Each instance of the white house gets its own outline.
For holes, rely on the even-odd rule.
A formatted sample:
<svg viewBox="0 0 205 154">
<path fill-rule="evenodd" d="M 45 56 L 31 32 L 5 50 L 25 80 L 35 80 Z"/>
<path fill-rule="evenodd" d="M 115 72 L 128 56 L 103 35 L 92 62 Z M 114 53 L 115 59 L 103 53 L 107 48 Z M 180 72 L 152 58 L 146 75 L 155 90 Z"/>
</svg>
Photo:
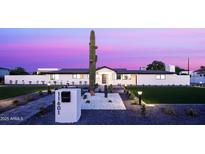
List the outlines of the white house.
<svg viewBox="0 0 205 154">
<path fill-rule="evenodd" d="M 10 74 L 10 70 L 9 69 L 0 67 L 0 83 L 2 83 L 4 79 L 5 74 L 6 75 L 9 75 Z"/>
<path fill-rule="evenodd" d="M 191 78 L 191 84 L 201 84 L 202 85 L 203 84 L 204 86 L 205 82 L 205 67 L 201 67 L 200 69 L 192 73 Z"/>
<path fill-rule="evenodd" d="M 157 71 L 135 70 L 128 70 L 123 68 L 119 69 L 110 68 L 105 66 L 98 68 L 96 72 L 96 84 L 103 85 L 107 84 L 108 85 L 112 84 L 113 85 L 190 85 L 190 76 L 188 75 L 176 75 L 175 73 L 166 71 Z M 9 75 L 5 76 L 5 84 L 48 84 L 48 83 L 52 85 L 88 85 L 89 83 L 89 69 L 57 69 L 59 70 L 49 71 L 44 71 L 37 75 Z"/>
</svg>

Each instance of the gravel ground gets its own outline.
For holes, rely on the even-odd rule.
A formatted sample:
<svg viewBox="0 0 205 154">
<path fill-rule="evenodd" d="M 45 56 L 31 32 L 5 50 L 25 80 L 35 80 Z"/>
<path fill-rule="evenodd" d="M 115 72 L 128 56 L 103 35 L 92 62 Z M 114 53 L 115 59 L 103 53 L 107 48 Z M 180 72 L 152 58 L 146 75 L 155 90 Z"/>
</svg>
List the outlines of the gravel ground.
<svg viewBox="0 0 205 154">
<path fill-rule="evenodd" d="M 81 118 L 78 122 L 73 124 L 82 125 L 204 125 L 205 123 L 205 106 L 203 105 L 194 105 L 190 106 L 184 105 L 162 105 L 158 106 L 158 105 L 146 108 L 146 113 L 144 114 L 141 113 L 140 106 L 136 105 L 132 105 L 135 107 L 135 111 L 133 110 L 82 110 Z M 21 124 L 28 125 L 59 125 L 59 123 L 55 123 L 54 105 L 53 105 L 48 108 L 48 109 L 45 115 L 37 115 L 33 117 L 27 121 Z M 193 117 L 190 116 L 186 114 L 186 110 L 191 108 L 190 107 L 197 111 L 197 116 Z M 163 111 L 164 108 L 174 110 L 174 114 L 169 114 Z"/>
</svg>

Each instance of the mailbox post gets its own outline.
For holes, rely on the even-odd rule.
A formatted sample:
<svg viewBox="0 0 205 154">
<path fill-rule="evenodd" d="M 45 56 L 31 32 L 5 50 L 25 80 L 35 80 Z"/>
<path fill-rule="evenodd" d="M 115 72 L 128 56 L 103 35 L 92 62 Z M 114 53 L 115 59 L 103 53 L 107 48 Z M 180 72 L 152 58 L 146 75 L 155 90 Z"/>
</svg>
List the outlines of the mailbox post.
<svg viewBox="0 0 205 154">
<path fill-rule="evenodd" d="M 81 113 L 81 89 L 75 88 L 76 89 L 72 88 L 68 89 L 69 88 L 64 88 L 55 91 L 55 122 L 64 123 L 72 123 L 76 122 L 80 119 Z"/>
</svg>

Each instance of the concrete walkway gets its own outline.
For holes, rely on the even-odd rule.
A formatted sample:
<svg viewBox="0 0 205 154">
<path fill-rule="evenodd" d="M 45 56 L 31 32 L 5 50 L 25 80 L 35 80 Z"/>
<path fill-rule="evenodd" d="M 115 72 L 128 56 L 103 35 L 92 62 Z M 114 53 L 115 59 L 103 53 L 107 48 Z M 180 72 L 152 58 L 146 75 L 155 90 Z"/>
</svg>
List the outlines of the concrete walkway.
<svg viewBox="0 0 205 154">
<path fill-rule="evenodd" d="M 47 96 L 46 96 L 37 100 L 32 101 L 29 103 L 25 105 L 17 107 L 8 111 L 4 112 L 5 113 L 0 114 L 0 124 L 4 124 L 8 125 L 10 124 L 17 125 L 27 120 L 38 113 L 39 112 L 41 108 L 46 108 L 51 105 L 53 104 L 54 98 L 54 94 L 52 94 Z"/>
</svg>

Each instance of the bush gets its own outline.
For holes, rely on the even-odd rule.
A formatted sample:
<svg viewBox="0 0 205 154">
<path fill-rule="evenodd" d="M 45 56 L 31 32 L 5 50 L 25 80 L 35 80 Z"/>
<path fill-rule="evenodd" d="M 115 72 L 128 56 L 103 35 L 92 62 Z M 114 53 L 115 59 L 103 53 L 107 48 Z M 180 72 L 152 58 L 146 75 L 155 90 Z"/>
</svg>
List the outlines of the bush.
<svg viewBox="0 0 205 154">
<path fill-rule="evenodd" d="M 108 88 L 108 90 L 111 94 L 113 90 L 113 87 L 111 83 Z"/>
<path fill-rule="evenodd" d="M 27 95 L 29 96 L 25 96 L 24 100 L 27 102 L 29 102 L 35 99 L 32 98 L 34 97 Z"/>
<path fill-rule="evenodd" d="M 198 115 L 197 110 L 191 108 L 191 109 L 186 110 L 186 113 L 188 116 L 195 117 Z"/>
<path fill-rule="evenodd" d="M 162 112 L 165 114 L 170 115 L 176 115 L 176 113 L 174 109 L 172 108 L 162 108 Z"/>
<path fill-rule="evenodd" d="M 86 100 L 86 103 L 90 103 L 90 100 Z"/>
<path fill-rule="evenodd" d="M 133 100 L 132 102 L 131 100 L 131 105 L 137 105 L 138 103 L 138 101 L 137 100 Z"/>
<path fill-rule="evenodd" d="M 47 108 L 41 107 L 39 113 L 38 111 L 38 115 L 42 116 L 46 114 L 48 112 Z"/>
<path fill-rule="evenodd" d="M 20 102 L 17 100 L 15 100 L 11 103 L 16 106 L 19 105 Z"/>
<path fill-rule="evenodd" d="M 144 114 L 146 113 L 146 105 L 144 103 L 141 107 L 141 113 Z"/>
<path fill-rule="evenodd" d="M 39 91 L 39 96 L 43 96 L 43 92 L 41 91 Z"/>
<path fill-rule="evenodd" d="M 47 92 L 49 94 L 53 93 L 52 92 L 51 89 L 48 89 Z"/>
<path fill-rule="evenodd" d="M 129 93 L 129 99 L 134 100 L 136 100 L 137 99 L 135 95 L 133 93 Z"/>
<path fill-rule="evenodd" d="M 87 95 L 85 95 L 84 94 L 83 99 L 87 99 Z"/>
</svg>

